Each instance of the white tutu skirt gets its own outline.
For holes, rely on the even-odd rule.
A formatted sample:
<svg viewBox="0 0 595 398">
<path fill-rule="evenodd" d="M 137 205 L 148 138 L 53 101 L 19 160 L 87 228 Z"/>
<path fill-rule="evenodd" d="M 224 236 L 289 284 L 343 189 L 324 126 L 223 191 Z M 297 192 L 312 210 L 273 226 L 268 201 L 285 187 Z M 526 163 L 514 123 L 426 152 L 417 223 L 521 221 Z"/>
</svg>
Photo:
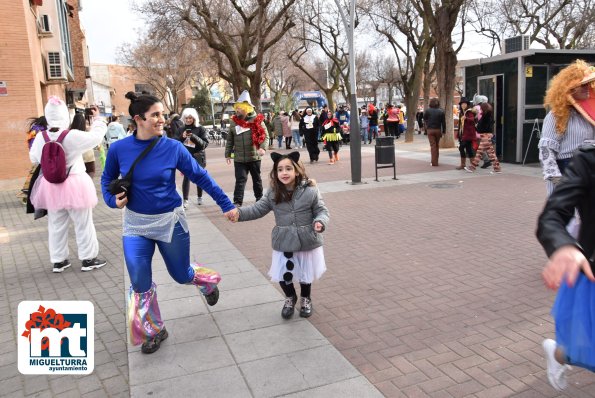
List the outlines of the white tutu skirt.
<svg viewBox="0 0 595 398">
<path fill-rule="evenodd" d="M 323 247 L 321 246 L 312 250 L 292 252 L 292 256 L 288 258 L 284 255 L 284 252 L 273 250 L 271 267 L 268 274 L 273 282 L 279 282 L 285 280 L 284 275 L 289 272 L 292 274 L 292 282 L 298 282 L 310 284 L 314 281 L 319 279 L 326 270 L 326 266 L 324 256 Z M 293 270 L 288 269 L 288 260 L 293 263 Z"/>
<path fill-rule="evenodd" d="M 51 183 L 41 176 L 36 181 L 33 188 L 30 199 L 35 208 L 53 211 L 65 209 L 86 209 L 96 207 L 98 200 L 96 190 L 93 181 L 87 173 L 69 175 L 63 183 Z"/>
</svg>

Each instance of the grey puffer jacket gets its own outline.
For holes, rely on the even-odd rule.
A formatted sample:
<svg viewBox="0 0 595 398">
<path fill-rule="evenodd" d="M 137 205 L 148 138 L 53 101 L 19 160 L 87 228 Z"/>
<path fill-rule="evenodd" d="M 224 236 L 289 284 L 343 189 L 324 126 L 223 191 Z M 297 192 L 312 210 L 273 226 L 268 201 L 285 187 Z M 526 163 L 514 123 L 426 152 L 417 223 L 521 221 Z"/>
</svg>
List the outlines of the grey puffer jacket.
<svg viewBox="0 0 595 398">
<path fill-rule="evenodd" d="M 312 181 L 303 181 L 296 189 L 290 201 L 276 204 L 274 200 L 274 193 L 270 190 L 257 202 L 250 206 L 239 208 L 239 221 L 247 221 L 261 218 L 273 210 L 276 224 L 272 231 L 272 246 L 274 250 L 283 252 L 306 251 L 322 246 L 324 242 L 322 233 L 316 233 L 313 227 L 316 220 L 326 228 L 329 221 L 329 213 L 323 201 L 319 191 Z"/>
</svg>

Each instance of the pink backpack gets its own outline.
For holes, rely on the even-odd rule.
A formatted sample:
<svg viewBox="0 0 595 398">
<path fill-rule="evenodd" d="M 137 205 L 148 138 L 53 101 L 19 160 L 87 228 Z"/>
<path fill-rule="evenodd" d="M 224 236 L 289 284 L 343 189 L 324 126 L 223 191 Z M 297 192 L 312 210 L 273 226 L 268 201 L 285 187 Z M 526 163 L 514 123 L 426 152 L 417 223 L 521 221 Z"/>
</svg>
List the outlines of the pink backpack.
<svg viewBox="0 0 595 398">
<path fill-rule="evenodd" d="M 43 136 L 45 143 L 42 149 L 41 162 L 41 168 L 44 178 L 51 183 L 61 183 L 65 181 L 68 176 L 70 169 L 66 170 L 66 155 L 62 143 L 69 130 L 64 130 L 55 141 L 52 141 L 46 131 L 42 131 Z"/>
</svg>

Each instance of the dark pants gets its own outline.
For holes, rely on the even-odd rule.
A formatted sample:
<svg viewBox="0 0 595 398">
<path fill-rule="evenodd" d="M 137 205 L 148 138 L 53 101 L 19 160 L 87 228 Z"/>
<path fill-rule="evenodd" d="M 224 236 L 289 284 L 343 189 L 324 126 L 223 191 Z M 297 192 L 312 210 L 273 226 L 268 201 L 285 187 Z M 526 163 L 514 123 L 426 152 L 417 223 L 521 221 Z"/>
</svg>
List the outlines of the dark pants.
<svg viewBox="0 0 595 398">
<path fill-rule="evenodd" d="M 310 161 L 318 161 L 320 152 L 318 145 L 318 141 L 316 132 L 313 128 L 311 131 L 305 131 L 304 138 L 309 155 Z"/>
<path fill-rule="evenodd" d="M 263 187 L 260 172 L 261 160 L 244 163 L 234 162 L 235 176 L 236 182 L 233 197 L 233 203 L 243 204 L 244 191 L 247 180 L 248 173 L 251 175 L 253 183 L 253 191 L 257 202 L 262 197 L 263 193 Z"/>
<path fill-rule="evenodd" d="M 398 129 L 399 125 L 398 122 L 387 121 L 385 124 L 385 135 L 388 136 L 398 136 Z"/>
<path fill-rule="evenodd" d="M 326 150 L 327 150 L 329 154 L 329 158 L 332 160 L 334 158 L 334 154 L 337 154 L 339 151 L 339 141 L 327 141 L 326 146 Z"/>
<path fill-rule="evenodd" d="M 190 181 L 188 177 L 184 175 L 183 181 L 182 184 L 183 198 L 184 200 L 188 200 L 189 194 L 190 185 Z M 197 184 L 197 197 L 201 198 L 202 196 L 203 191 Z"/>
<path fill-rule="evenodd" d="M 473 149 L 473 142 L 471 141 L 461 141 L 459 147 L 460 157 L 463 158 L 467 158 L 472 159 L 475 155 L 475 153 Z"/>
</svg>

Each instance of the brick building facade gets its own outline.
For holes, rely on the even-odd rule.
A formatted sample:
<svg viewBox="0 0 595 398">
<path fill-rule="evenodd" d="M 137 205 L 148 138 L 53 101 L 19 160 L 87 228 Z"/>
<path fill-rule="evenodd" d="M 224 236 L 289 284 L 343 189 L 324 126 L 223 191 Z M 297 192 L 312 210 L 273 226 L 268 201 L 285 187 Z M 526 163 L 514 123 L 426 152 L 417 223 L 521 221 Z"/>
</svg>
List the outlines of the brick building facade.
<svg viewBox="0 0 595 398">
<path fill-rule="evenodd" d="M 79 0 L 13 0 L 0 2 L 0 14 L 6 16 L 0 27 L 0 60 L 0 87 L 6 87 L 6 91 L 0 93 L 0 180 L 19 178 L 26 175 L 30 167 L 30 163 L 25 140 L 29 119 L 42 115 L 46 99 L 53 95 L 66 99 L 72 109 L 75 105 L 74 100 L 80 103 L 84 100 L 85 86 L 85 58 L 86 46 L 83 33 L 78 20 Z"/>
</svg>

